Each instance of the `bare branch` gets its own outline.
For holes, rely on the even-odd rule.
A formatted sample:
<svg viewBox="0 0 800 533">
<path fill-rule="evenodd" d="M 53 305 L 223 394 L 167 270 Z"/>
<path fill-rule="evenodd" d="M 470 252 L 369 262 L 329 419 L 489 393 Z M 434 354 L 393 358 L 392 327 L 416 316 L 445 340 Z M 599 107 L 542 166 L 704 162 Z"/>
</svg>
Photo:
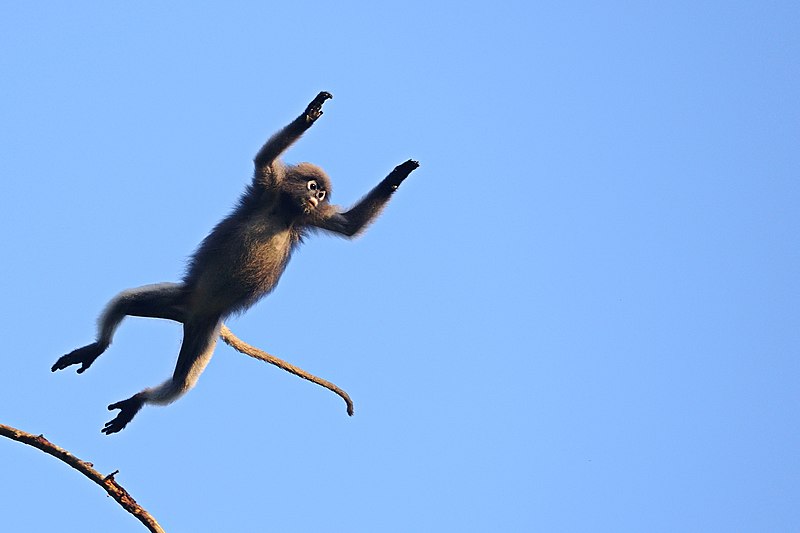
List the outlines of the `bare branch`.
<svg viewBox="0 0 800 533">
<path fill-rule="evenodd" d="M 237 337 L 223 324 L 220 331 L 220 337 L 227 344 L 236 350 L 244 354 L 276 366 L 290 373 L 319 385 L 333 392 L 341 397 L 346 402 L 348 415 L 352 416 L 354 412 L 354 406 L 352 401 L 347 393 L 331 382 L 315 376 L 287 362 L 244 342 Z"/>
<path fill-rule="evenodd" d="M 114 478 L 118 471 L 105 476 L 94 469 L 92 464 L 79 459 L 66 450 L 51 443 L 42 435 L 37 436 L 0 423 L 0 435 L 8 438 L 34 447 L 62 461 L 77 470 L 100 486 L 127 511 L 132 514 L 153 533 L 164 533 L 163 529 L 153 517 L 133 499 L 130 495 Z"/>
</svg>

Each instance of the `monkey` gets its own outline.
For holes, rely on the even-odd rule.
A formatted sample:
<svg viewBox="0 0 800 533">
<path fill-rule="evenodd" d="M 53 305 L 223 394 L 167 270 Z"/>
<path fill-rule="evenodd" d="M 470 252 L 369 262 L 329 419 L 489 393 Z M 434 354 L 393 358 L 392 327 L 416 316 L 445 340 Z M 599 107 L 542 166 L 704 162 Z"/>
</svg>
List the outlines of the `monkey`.
<svg viewBox="0 0 800 533">
<path fill-rule="evenodd" d="M 348 238 L 357 236 L 376 219 L 399 186 L 420 163 L 409 159 L 396 167 L 365 196 L 347 211 L 330 203 L 332 189 L 330 177 L 319 167 L 310 163 L 286 164 L 279 158 L 321 117 L 323 103 L 333 96 L 324 90 L 316 96 L 299 116 L 268 139 L 255 156 L 253 177 L 230 214 L 218 223 L 201 243 L 190 258 L 182 281 L 153 284 L 123 291 L 110 300 L 99 318 L 97 340 L 60 357 L 51 368 L 53 372 L 78 364 L 77 374 L 84 373 L 111 344 L 115 331 L 126 316 L 166 319 L 183 324 L 183 338 L 173 375 L 158 386 L 147 388 L 126 399 L 109 405 L 108 410 L 119 410 L 118 414 L 101 429 L 104 434 L 110 435 L 123 430 L 145 404 L 167 405 L 173 402 L 193 387 L 212 356 L 223 319 L 244 312 L 275 288 L 293 253 L 306 236 L 319 230 Z"/>
</svg>

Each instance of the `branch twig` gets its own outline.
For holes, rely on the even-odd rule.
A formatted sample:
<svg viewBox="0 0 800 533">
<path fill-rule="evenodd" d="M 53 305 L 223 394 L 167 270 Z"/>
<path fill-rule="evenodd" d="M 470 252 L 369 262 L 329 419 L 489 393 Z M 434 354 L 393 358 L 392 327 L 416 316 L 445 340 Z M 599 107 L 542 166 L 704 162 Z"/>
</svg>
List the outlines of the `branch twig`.
<svg viewBox="0 0 800 533">
<path fill-rule="evenodd" d="M 236 350 L 244 354 L 263 361 L 278 367 L 290 373 L 319 385 L 333 392 L 342 398 L 346 402 L 348 415 L 352 416 L 354 412 L 354 406 L 352 401 L 347 393 L 331 382 L 315 376 L 287 362 L 244 342 L 237 337 L 223 324 L 220 331 L 220 336 L 224 342 Z"/>
<path fill-rule="evenodd" d="M 62 461 L 77 470 L 100 486 L 127 511 L 133 515 L 153 533 L 165 533 L 154 517 L 137 503 L 130 495 L 114 478 L 118 471 L 105 476 L 94 469 L 92 464 L 79 459 L 66 450 L 50 442 L 42 435 L 37 436 L 6 425 L 0 424 L 0 435 L 36 448 Z"/>
</svg>

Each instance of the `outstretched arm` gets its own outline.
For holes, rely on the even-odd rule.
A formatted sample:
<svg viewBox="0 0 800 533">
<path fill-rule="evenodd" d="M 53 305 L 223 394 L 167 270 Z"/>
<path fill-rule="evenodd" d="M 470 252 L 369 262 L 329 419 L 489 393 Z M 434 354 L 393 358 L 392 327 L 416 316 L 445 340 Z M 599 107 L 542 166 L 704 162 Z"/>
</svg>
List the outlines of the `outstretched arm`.
<svg viewBox="0 0 800 533">
<path fill-rule="evenodd" d="M 332 213 L 319 220 L 312 222 L 317 227 L 349 237 L 353 237 L 359 233 L 377 217 L 394 192 L 413 170 L 419 167 L 418 161 L 409 160 L 397 166 L 397 167 L 350 210 L 341 213 L 337 212 Z"/>
<path fill-rule="evenodd" d="M 325 100 L 333 98 L 330 93 L 324 91 L 319 93 L 307 107 L 304 112 L 288 125 L 271 137 L 258 152 L 254 159 L 256 173 L 261 174 L 312 125 L 323 113 L 321 108 Z"/>
</svg>

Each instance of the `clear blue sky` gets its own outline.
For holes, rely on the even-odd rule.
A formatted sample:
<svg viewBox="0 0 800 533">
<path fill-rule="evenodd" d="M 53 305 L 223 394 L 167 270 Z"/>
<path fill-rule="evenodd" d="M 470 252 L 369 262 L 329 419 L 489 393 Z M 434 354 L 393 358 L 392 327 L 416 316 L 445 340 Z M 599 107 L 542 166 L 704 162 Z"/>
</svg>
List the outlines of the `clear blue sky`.
<svg viewBox="0 0 800 533">
<path fill-rule="evenodd" d="M 181 2 L 112 6 L 107 3 L 6 3 L 0 10 L 0 233 L 3 355 L 0 377 L 0 421 L 49 438 L 117 478 L 170 532 L 649 531 L 797 531 L 800 527 L 800 359 L 800 5 L 796 2 L 691 2 L 398 2 L 364 8 L 351 3 Z M 252 156 L 267 137 L 297 115 L 320 89 L 334 93 L 322 118 L 285 159 L 317 162 L 333 176 L 335 203 L 350 204 L 407 157 L 422 161 L 377 223 L 357 242 L 314 237 L 295 256 L 276 292 L 230 325 L 242 338 L 343 386 L 357 403 L 353 419 L 331 393 L 221 346 L 196 388 L 169 408 L 147 407 L 122 434 L 105 438 L 106 406 L 170 375 L 182 335 L 175 324 L 135 318 L 124 323 L 112 348 L 84 375 L 48 371 L 57 356 L 93 340 L 95 319 L 108 299 L 123 288 L 178 279 L 195 245 L 231 207 L 250 176 Z M 139 532 L 143 528 L 87 480 L 39 451 L 0 439 L 0 515 L 6 530 Z"/>
</svg>

